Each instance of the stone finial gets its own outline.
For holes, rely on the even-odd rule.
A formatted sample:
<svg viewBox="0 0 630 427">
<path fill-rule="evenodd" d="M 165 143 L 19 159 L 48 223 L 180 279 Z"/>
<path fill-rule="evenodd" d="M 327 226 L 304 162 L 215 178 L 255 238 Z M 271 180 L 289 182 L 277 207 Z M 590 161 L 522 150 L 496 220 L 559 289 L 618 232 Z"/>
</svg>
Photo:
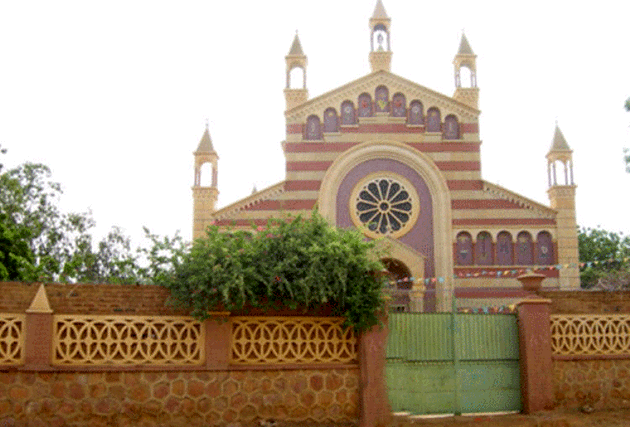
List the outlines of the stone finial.
<svg viewBox="0 0 630 427">
<path fill-rule="evenodd" d="M 53 310 L 51 309 L 45 288 L 43 284 L 40 284 L 38 290 L 29 307 L 26 311 L 26 313 L 53 313 Z"/>
</svg>

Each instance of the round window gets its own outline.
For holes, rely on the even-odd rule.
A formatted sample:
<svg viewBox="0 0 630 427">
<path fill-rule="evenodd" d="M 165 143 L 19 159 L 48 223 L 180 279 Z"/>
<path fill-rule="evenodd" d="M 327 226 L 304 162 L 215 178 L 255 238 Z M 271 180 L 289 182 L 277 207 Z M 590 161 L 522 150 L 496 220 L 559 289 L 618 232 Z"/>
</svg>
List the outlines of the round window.
<svg viewBox="0 0 630 427">
<path fill-rule="evenodd" d="M 419 211 L 419 206 L 417 193 L 409 181 L 397 175 L 391 174 L 378 173 L 366 177 L 355 186 L 350 201 L 350 210 L 353 222 L 359 228 L 367 235 L 374 238 L 386 236 L 397 237 L 404 235 L 409 231 L 417 219 Z"/>
</svg>

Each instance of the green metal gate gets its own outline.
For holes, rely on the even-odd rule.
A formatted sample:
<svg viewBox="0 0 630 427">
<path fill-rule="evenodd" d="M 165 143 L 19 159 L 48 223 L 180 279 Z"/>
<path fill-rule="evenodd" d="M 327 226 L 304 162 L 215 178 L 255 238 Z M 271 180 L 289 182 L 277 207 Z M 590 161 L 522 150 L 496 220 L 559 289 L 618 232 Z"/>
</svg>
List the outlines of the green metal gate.
<svg viewBox="0 0 630 427">
<path fill-rule="evenodd" d="M 516 315 L 508 314 L 397 313 L 391 313 L 389 319 L 389 330 L 386 372 L 389 397 L 393 412 L 410 412 L 414 414 L 483 413 L 521 410 L 518 332 Z"/>
</svg>

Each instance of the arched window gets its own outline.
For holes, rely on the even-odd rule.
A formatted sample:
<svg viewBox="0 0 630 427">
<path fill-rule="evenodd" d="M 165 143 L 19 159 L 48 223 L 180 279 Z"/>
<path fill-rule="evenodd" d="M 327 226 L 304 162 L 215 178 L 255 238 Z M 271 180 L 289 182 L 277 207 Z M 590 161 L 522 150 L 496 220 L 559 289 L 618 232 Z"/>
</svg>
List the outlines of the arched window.
<svg viewBox="0 0 630 427">
<path fill-rule="evenodd" d="M 475 246 L 475 264 L 480 265 L 493 265 L 492 240 L 490 233 L 483 231 L 485 232 L 480 232 L 477 236 L 477 240 Z"/>
<path fill-rule="evenodd" d="M 423 109 L 422 102 L 415 100 L 410 103 L 410 110 L 409 114 L 408 123 L 412 125 L 420 125 L 424 124 Z"/>
<path fill-rule="evenodd" d="M 206 162 L 199 167 L 197 171 L 197 175 L 195 181 L 195 185 L 203 187 L 208 187 L 212 186 L 213 182 L 213 168 L 211 162 Z"/>
<path fill-rule="evenodd" d="M 339 122 L 337 114 L 335 108 L 327 108 L 324 113 L 324 132 L 339 132 Z"/>
<path fill-rule="evenodd" d="M 460 85 L 457 87 L 470 88 L 475 87 L 474 79 L 474 75 L 468 65 L 462 65 L 459 69 L 459 79 Z"/>
<path fill-rule="evenodd" d="M 386 86 L 379 86 L 375 91 L 375 109 L 377 113 L 388 112 L 389 110 L 389 92 Z"/>
<path fill-rule="evenodd" d="M 406 117 L 406 100 L 404 94 L 398 93 L 393 96 L 392 101 L 392 116 L 397 117 Z"/>
<path fill-rule="evenodd" d="M 355 110 L 354 106 L 352 102 L 346 99 L 341 105 L 341 125 L 351 125 L 356 124 L 356 117 Z"/>
<path fill-rule="evenodd" d="M 536 251 L 536 265 L 551 265 L 555 263 L 554 254 L 554 250 L 553 245 L 552 238 L 549 232 L 543 231 L 537 234 Z"/>
<path fill-rule="evenodd" d="M 289 77 L 288 88 L 293 89 L 301 89 L 305 88 L 305 70 L 300 66 L 296 66 L 289 71 Z"/>
<path fill-rule="evenodd" d="M 532 238 L 529 232 L 520 232 L 517 236 L 517 265 L 533 265 L 533 251 Z"/>
<path fill-rule="evenodd" d="M 513 247 L 512 236 L 508 231 L 503 231 L 498 234 L 497 238 L 496 251 L 496 265 L 513 265 Z"/>
<path fill-rule="evenodd" d="M 440 113 L 438 109 L 432 106 L 427 112 L 427 132 L 441 132 L 441 118 Z"/>
<path fill-rule="evenodd" d="M 322 138 L 321 127 L 321 123 L 319 117 L 314 115 L 308 117 L 306 125 L 305 135 L 305 139 L 310 140 L 321 140 Z"/>
<path fill-rule="evenodd" d="M 444 127 L 444 139 L 451 140 L 460 139 L 459 132 L 459 124 L 456 117 L 454 115 L 450 115 L 445 118 Z"/>
<path fill-rule="evenodd" d="M 456 252 L 457 265 L 472 265 L 473 263 L 472 242 L 472 238 L 470 234 L 466 232 L 461 232 L 457 235 Z"/>
<path fill-rule="evenodd" d="M 358 117 L 372 117 L 372 106 L 371 97 L 368 93 L 364 93 L 359 96 L 358 101 Z"/>
</svg>

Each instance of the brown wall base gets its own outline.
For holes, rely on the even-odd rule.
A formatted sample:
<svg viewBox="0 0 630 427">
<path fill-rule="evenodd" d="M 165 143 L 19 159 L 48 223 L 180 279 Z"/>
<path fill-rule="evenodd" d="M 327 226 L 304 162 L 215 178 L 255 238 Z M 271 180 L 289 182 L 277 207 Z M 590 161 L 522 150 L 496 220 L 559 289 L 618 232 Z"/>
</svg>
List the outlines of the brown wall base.
<svg viewBox="0 0 630 427">
<path fill-rule="evenodd" d="M 558 408 L 574 409 L 587 405 L 597 409 L 611 409 L 630 408 L 630 360 L 553 360 L 553 366 L 555 403 Z"/>
<path fill-rule="evenodd" d="M 92 427 L 120 425 L 178 425 L 190 427 L 214 425 L 226 425 L 233 422 L 240 422 L 242 426 L 257 425 L 257 420 L 272 418 L 292 422 L 308 421 L 326 423 L 356 423 L 359 416 L 359 367 L 330 370 L 293 370 L 186 372 L 179 371 L 147 372 L 56 372 L 36 373 L 12 371 L 0 372 L 0 424 L 13 421 L 18 425 L 40 426 L 88 425 Z"/>
</svg>

